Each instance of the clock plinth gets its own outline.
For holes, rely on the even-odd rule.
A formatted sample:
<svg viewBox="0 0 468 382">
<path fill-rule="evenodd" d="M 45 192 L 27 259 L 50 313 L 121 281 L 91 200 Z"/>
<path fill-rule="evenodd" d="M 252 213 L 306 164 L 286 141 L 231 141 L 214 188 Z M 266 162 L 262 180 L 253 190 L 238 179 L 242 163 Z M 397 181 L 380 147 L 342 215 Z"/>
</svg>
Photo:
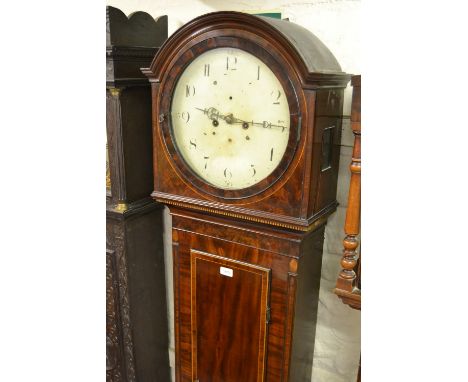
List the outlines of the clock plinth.
<svg viewBox="0 0 468 382">
<path fill-rule="evenodd" d="M 172 35 L 157 54 L 149 68 L 143 70 L 151 82 L 153 115 L 154 179 L 153 198 L 169 206 L 172 217 L 174 273 L 176 354 L 176 381 L 310 381 L 320 280 L 324 228 L 328 217 L 336 208 L 336 191 L 340 148 L 343 93 L 350 76 L 344 73 L 330 51 L 306 29 L 292 23 L 234 12 L 217 12 L 194 19 Z M 270 80 L 261 82 L 267 68 L 272 72 Z M 279 105 L 288 105 L 280 112 Z"/>
<path fill-rule="evenodd" d="M 309 232 L 298 232 L 270 227 L 260 224 L 218 217 L 171 206 L 173 233 L 173 251 L 176 321 L 176 381 L 213 380 L 240 381 L 309 381 L 311 375 L 321 269 L 324 224 Z"/>
</svg>

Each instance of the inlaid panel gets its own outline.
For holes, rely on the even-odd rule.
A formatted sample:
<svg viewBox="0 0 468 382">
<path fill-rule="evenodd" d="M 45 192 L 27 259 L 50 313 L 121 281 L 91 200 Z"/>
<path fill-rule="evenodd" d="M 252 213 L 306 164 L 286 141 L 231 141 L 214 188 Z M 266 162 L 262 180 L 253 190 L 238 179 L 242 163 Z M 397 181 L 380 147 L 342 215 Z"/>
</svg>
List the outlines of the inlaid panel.
<svg viewBox="0 0 468 382">
<path fill-rule="evenodd" d="M 269 311 L 268 302 L 270 273 L 269 269 L 202 252 L 191 250 L 192 325 L 193 367 L 194 379 L 201 382 L 222 381 L 228 382 L 243 381 L 264 381 L 266 338 Z"/>
</svg>

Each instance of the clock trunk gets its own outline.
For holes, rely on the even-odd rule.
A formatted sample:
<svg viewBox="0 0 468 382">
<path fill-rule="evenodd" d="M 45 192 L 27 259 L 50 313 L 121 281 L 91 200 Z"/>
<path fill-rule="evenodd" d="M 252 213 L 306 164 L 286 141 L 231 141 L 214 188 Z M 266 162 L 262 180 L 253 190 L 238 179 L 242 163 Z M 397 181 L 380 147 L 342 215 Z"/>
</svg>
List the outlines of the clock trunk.
<svg viewBox="0 0 468 382">
<path fill-rule="evenodd" d="M 173 231 L 173 255 L 176 316 L 176 381 L 223 381 L 230 382 L 247 381 L 251 382 L 270 381 L 310 381 L 312 367 L 321 267 L 324 225 L 309 233 L 280 230 L 261 225 L 221 218 L 177 208 L 171 208 Z"/>
</svg>

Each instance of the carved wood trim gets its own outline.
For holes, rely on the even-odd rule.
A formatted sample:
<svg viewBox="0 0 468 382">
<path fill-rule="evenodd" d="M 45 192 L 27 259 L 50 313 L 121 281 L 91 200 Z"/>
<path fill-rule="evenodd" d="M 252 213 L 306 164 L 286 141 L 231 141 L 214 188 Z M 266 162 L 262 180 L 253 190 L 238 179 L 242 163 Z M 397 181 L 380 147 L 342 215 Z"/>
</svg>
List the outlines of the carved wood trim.
<svg viewBox="0 0 468 382">
<path fill-rule="evenodd" d="M 120 361 L 122 356 L 121 351 L 121 335 L 118 324 L 120 320 L 118 305 L 118 285 L 116 277 L 116 270 L 115 251 L 107 249 L 106 252 L 106 381 L 111 382 L 119 382 L 123 381 Z"/>
<path fill-rule="evenodd" d="M 121 349 L 123 361 L 122 372 L 124 376 L 122 380 L 126 382 L 136 382 L 135 362 L 134 357 L 133 343 L 131 322 L 130 313 L 130 303 L 128 295 L 128 284 L 127 261 L 125 250 L 125 244 L 123 228 L 121 224 L 112 224 L 107 227 L 112 231 L 107 234 L 114 237 L 113 245 L 115 253 L 116 285 L 119 304 L 119 308 L 118 313 L 120 318 L 121 328 Z"/>
<path fill-rule="evenodd" d="M 344 248 L 341 263 L 342 269 L 339 274 L 336 285 L 335 293 L 341 298 L 343 302 L 356 309 L 360 309 L 361 305 L 361 300 L 360 281 L 356 273 L 356 269 L 360 268 L 359 259 L 359 255 L 357 251 L 359 244 L 358 236 L 360 232 L 361 181 L 361 136 L 360 113 L 361 115 L 360 98 L 361 76 L 352 76 L 353 93 L 351 117 L 351 126 L 355 138 L 351 163 L 350 166 L 351 176 L 345 225 L 344 229 L 346 235 L 343 241 Z M 358 273 L 360 278 L 360 270 Z"/>
<path fill-rule="evenodd" d="M 123 249 L 123 242 L 122 247 L 119 252 L 118 259 L 119 290 L 120 294 L 120 301 L 121 319 L 123 335 L 123 344 L 125 360 L 126 373 L 128 382 L 136 382 L 135 364 L 133 348 L 133 343 L 131 322 L 130 313 L 130 303 L 128 295 L 128 284 L 127 261 L 125 252 Z"/>
<path fill-rule="evenodd" d="M 201 211 L 257 222 L 268 224 L 284 228 L 307 232 L 312 231 L 327 221 L 328 216 L 336 210 L 337 204 L 333 203 L 322 210 L 309 219 L 302 219 L 294 218 L 282 215 L 268 213 L 260 211 L 253 211 L 248 209 L 215 202 L 207 202 L 165 193 L 154 191 L 151 196 L 157 201 L 169 205 L 195 210 Z"/>
</svg>

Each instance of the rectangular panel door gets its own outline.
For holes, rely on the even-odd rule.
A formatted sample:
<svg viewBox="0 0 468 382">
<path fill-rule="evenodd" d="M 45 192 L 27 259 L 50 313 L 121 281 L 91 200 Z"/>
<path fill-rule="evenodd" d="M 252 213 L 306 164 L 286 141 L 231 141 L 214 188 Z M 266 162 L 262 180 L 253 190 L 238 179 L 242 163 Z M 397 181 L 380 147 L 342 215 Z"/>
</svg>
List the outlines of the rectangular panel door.
<svg viewBox="0 0 468 382">
<path fill-rule="evenodd" d="M 191 250 L 191 269 L 192 359 L 193 380 L 201 382 L 264 382 L 267 330 L 269 311 L 269 297 L 270 269 L 210 254 Z"/>
</svg>

